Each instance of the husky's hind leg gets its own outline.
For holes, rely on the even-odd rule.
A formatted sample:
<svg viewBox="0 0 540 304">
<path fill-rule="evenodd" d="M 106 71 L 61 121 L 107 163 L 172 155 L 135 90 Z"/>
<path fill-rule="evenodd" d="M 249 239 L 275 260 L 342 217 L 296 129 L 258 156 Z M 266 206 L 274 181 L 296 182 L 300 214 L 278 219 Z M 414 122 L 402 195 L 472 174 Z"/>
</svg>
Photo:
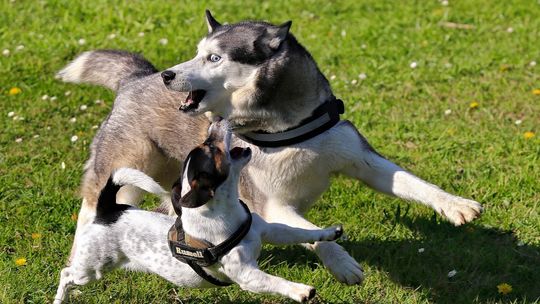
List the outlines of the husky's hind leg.
<svg viewBox="0 0 540 304">
<path fill-rule="evenodd" d="M 342 135 L 343 144 L 337 152 L 345 161 L 340 173 L 359 179 L 375 190 L 409 200 L 419 202 L 432 208 L 456 226 L 469 222 L 478 217 L 482 211 L 481 205 L 477 202 L 447 193 L 438 187 L 415 176 L 378 154 L 367 142 L 349 121 L 343 122 L 345 130 Z"/>
</svg>

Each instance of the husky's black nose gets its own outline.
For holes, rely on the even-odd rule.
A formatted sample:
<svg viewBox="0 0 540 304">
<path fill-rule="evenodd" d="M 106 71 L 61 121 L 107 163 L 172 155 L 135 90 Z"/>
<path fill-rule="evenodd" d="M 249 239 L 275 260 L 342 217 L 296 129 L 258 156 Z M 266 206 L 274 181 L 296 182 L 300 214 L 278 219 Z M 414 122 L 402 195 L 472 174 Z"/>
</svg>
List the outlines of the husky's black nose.
<svg viewBox="0 0 540 304">
<path fill-rule="evenodd" d="M 176 75 L 175 72 L 168 70 L 165 71 L 161 73 L 161 77 L 162 77 L 165 84 L 168 85 L 174 79 Z"/>
</svg>

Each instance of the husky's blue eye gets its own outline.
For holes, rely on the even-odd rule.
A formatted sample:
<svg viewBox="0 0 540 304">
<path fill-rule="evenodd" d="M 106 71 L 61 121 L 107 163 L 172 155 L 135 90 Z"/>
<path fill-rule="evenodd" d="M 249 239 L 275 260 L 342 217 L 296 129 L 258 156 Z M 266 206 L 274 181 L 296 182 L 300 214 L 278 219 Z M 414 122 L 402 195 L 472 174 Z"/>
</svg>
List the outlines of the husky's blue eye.
<svg viewBox="0 0 540 304">
<path fill-rule="evenodd" d="M 220 56 L 215 54 L 210 54 L 212 55 L 209 55 L 208 59 L 212 62 L 217 62 L 222 59 L 221 58 Z"/>
</svg>

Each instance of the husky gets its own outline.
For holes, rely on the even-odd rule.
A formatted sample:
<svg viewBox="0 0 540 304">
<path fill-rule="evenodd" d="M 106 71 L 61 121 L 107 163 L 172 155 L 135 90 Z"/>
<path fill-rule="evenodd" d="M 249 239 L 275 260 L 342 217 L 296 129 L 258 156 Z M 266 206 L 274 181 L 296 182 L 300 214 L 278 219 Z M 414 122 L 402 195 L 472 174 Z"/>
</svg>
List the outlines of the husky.
<svg viewBox="0 0 540 304">
<path fill-rule="evenodd" d="M 339 118 L 340 107 L 327 80 L 310 54 L 290 32 L 291 22 L 275 25 L 264 22 L 247 21 L 222 26 L 207 10 L 206 17 L 208 33 L 198 44 L 196 57 L 159 73 L 155 67 L 141 56 L 123 51 L 100 50 L 83 53 L 57 74 L 65 82 L 98 84 L 114 90 L 117 94 L 112 111 L 103 123 L 94 139 L 82 182 L 82 202 L 77 229 L 93 220 L 98 195 L 113 170 L 120 167 L 136 168 L 150 175 L 166 188 L 171 186 L 186 154 L 205 136 L 210 121 L 217 117 L 227 118 L 234 133 L 233 145 L 252 149 L 252 160 L 241 173 L 240 196 L 252 210 L 271 223 L 283 223 L 301 228 L 316 229 L 315 225 L 302 216 L 328 187 L 332 176 L 343 175 L 359 180 L 377 191 L 427 205 L 456 226 L 472 221 L 482 213 L 482 207 L 478 202 L 450 194 L 412 174 L 379 154 L 350 122 Z M 363 272 L 359 264 L 337 242 L 318 242 L 304 245 L 315 252 L 329 270 L 339 281 L 349 284 L 359 284 L 363 279 Z M 132 187 L 123 187 L 118 194 L 118 202 L 132 203 L 140 199 L 141 191 Z M 165 197 L 161 209 L 172 204 Z"/>
</svg>

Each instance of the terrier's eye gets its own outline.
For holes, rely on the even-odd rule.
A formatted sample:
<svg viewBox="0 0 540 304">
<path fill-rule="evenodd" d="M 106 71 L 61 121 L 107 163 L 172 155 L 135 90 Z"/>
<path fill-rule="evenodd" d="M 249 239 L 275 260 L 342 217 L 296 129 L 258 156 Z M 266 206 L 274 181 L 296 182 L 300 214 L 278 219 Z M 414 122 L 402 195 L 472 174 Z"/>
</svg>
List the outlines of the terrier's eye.
<svg viewBox="0 0 540 304">
<path fill-rule="evenodd" d="M 221 57 L 220 56 L 215 54 L 211 54 L 210 56 L 209 54 L 208 60 L 212 62 L 217 62 L 221 60 Z"/>
</svg>

